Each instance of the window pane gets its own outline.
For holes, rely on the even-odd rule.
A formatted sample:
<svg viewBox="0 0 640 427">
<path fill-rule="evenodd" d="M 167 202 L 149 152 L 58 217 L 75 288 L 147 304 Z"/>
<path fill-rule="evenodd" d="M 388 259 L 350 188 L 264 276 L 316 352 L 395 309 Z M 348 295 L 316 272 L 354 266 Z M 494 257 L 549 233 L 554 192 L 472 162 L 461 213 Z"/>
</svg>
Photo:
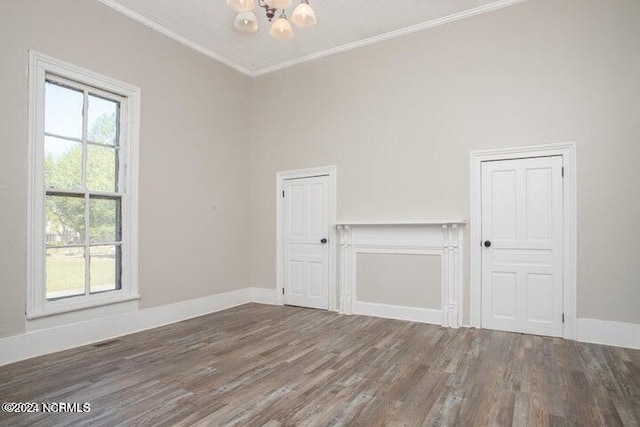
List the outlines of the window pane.
<svg viewBox="0 0 640 427">
<path fill-rule="evenodd" d="M 94 142 L 113 145 L 117 145 L 117 129 L 118 103 L 91 95 L 88 96 L 88 140 Z"/>
<path fill-rule="evenodd" d="M 85 290 L 85 263 L 84 248 L 80 247 L 75 247 L 71 248 L 47 248 L 46 253 L 46 299 L 52 299 L 84 294 Z"/>
<path fill-rule="evenodd" d="M 90 216 L 89 228 L 90 238 L 92 243 L 100 243 L 120 241 L 120 199 L 98 198 L 92 197 L 89 202 Z"/>
<path fill-rule="evenodd" d="M 46 232 L 48 245 L 58 245 L 83 244 L 85 236 L 85 210 L 83 197 L 50 195 L 47 195 L 45 208 L 46 214 Z"/>
<path fill-rule="evenodd" d="M 44 170 L 44 175 L 45 187 L 49 189 L 77 189 L 81 188 L 82 178 L 82 143 L 48 136 L 45 136 L 44 143 L 45 147 Z"/>
<path fill-rule="evenodd" d="M 58 85 L 50 82 L 46 82 L 45 87 L 45 132 L 61 136 L 80 139 L 82 136 L 83 112 L 83 92 Z"/>
<path fill-rule="evenodd" d="M 119 246 L 111 245 L 105 245 L 103 246 L 91 246 L 90 251 L 90 292 L 95 293 L 120 289 L 121 285 L 120 274 L 121 250 Z"/>
<path fill-rule="evenodd" d="M 89 144 L 87 147 L 87 162 L 86 181 L 87 189 L 92 191 L 117 192 L 117 171 L 116 150 L 112 148 Z"/>
</svg>

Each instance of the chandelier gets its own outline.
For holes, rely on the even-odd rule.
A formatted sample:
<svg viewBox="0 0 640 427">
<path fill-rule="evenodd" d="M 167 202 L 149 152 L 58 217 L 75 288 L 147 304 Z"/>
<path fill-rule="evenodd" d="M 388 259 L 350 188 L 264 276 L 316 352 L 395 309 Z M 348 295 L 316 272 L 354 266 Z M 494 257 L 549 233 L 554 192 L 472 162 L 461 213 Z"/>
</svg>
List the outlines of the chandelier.
<svg viewBox="0 0 640 427">
<path fill-rule="evenodd" d="M 289 40 L 293 38 L 293 29 L 287 18 L 286 10 L 292 6 L 292 0 L 257 0 L 257 5 L 265 10 L 266 17 L 272 24 L 269 33 L 274 39 L 283 40 Z M 256 0 L 227 0 L 227 5 L 237 13 L 234 23 L 234 27 L 238 30 L 244 32 L 256 32 L 258 29 L 258 19 L 253 11 L 256 5 Z M 316 24 L 316 17 L 314 12 L 309 4 L 309 0 L 301 0 L 299 5 L 295 8 L 291 16 L 291 20 L 297 27 L 310 27 Z M 278 19 L 272 21 L 279 9 L 281 12 Z"/>
</svg>

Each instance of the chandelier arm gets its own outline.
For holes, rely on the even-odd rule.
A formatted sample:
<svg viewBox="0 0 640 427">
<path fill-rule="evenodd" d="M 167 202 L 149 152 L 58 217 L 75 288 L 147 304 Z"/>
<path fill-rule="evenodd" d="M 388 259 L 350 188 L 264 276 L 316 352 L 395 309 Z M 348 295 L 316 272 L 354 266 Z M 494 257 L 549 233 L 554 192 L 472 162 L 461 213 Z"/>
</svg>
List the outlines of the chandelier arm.
<svg viewBox="0 0 640 427">
<path fill-rule="evenodd" d="M 267 19 L 271 22 L 275 16 L 275 15 L 277 11 L 275 8 L 272 8 L 268 5 L 267 5 L 265 0 L 258 0 L 258 6 L 259 6 L 265 9 L 265 12 Z"/>
</svg>

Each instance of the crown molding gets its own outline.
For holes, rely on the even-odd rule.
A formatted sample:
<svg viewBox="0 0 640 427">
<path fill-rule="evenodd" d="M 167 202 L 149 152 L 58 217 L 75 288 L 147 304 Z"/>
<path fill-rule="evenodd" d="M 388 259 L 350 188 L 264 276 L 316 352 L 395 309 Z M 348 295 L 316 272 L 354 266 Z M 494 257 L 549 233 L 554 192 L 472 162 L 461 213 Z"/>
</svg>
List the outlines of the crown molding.
<svg viewBox="0 0 640 427">
<path fill-rule="evenodd" d="M 254 73 L 246 68 L 237 64 L 186 38 L 161 25 L 126 7 L 114 0 L 97 0 L 101 3 L 123 14 L 128 17 L 145 25 L 154 30 L 159 32 L 168 37 L 204 55 L 238 71 L 243 74 L 254 77 Z"/>
<path fill-rule="evenodd" d="M 97 0 L 101 3 L 173 39 L 178 42 L 244 74 L 251 77 L 256 77 L 264 75 L 296 65 L 361 47 L 413 33 L 492 11 L 523 2 L 528 0 L 499 0 L 485 5 L 421 23 L 335 47 L 253 71 L 233 62 L 155 22 L 113 0 Z"/>
<path fill-rule="evenodd" d="M 360 40 L 342 45 L 312 54 L 268 67 L 253 72 L 253 76 L 255 77 L 267 74 L 299 64 L 325 57 L 372 44 L 417 32 L 459 20 L 500 9 L 508 6 L 527 1 L 528 0 L 500 0 L 485 5 L 421 23 Z"/>
</svg>

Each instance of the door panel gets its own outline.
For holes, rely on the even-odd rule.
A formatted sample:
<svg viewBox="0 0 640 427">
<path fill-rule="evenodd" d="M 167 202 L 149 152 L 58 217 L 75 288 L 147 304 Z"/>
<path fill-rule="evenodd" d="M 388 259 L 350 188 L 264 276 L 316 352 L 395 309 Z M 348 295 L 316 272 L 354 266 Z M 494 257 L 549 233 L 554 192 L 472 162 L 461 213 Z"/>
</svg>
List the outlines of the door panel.
<svg viewBox="0 0 640 427">
<path fill-rule="evenodd" d="M 516 184 L 516 170 L 505 170 L 503 171 L 497 171 L 492 174 L 492 194 L 494 198 L 493 204 L 500 207 L 500 209 L 496 209 L 491 212 L 492 216 L 493 234 L 494 239 L 515 239 L 517 227 Z"/>
<path fill-rule="evenodd" d="M 498 317 L 512 319 L 516 319 L 516 311 L 517 281 L 516 274 L 511 272 L 494 272 L 492 276 L 493 292 L 493 316 Z"/>
<path fill-rule="evenodd" d="M 311 261 L 307 263 L 309 270 L 309 281 L 310 279 L 309 288 L 309 297 L 322 298 L 324 293 L 323 284 L 324 271 L 325 263 Z"/>
<path fill-rule="evenodd" d="M 552 168 L 545 168 L 543 169 L 532 169 L 526 170 L 526 210 L 527 236 L 528 240 L 548 240 L 553 238 L 552 229 L 553 220 L 552 213 L 552 196 L 553 192 L 552 183 Z"/>
<path fill-rule="evenodd" d="M 287 275 L 288 281 L 286 281 L 290 284 L 289 291 L 291 295 L 303 296 L 304 272 L 304 263 L 301 261 L 290 260 L 288 263 L 288 273 Z"/>
<path fill-rule="evenodd" d="M 527 321 L 542 322 L 553 322 L 553 276 L 549 274 L 543 274 L 531 273 L 526 275 L 526 299 L 527 303 L 526 318 Z"/>
<path fill-rule="evenodd" d="M 490 240 L 491 246 L 482 248 L 482 326 L 486 328 L 553 336 L 562 336 L 563 260 L 563 199 L 562 156 L 547 157 L 487 162 L 482 163 L 482 229 L 483 243 Z"/>
<path fill-rule="evenodd" d="M 328 309 L 329 249 L 328 244 L 320 241 L 329 237 L 329 176 L 324 176 L 285 180 L 284 185 L 284 300 L 285 304 L 324 309 Z"/>
<path fill-rule="evenodd" d="M 328 236 L 327 223 L 327 212 L 323 208 L 325 205 L 324 196 L 327 189 L 328 179 L 324 182 L 316 183 L 310 183 L 307 188 L 309 201 L 307 208 L 308 210 L 308 237 L 313 238 L 321 239 Z"/>
</svg>

